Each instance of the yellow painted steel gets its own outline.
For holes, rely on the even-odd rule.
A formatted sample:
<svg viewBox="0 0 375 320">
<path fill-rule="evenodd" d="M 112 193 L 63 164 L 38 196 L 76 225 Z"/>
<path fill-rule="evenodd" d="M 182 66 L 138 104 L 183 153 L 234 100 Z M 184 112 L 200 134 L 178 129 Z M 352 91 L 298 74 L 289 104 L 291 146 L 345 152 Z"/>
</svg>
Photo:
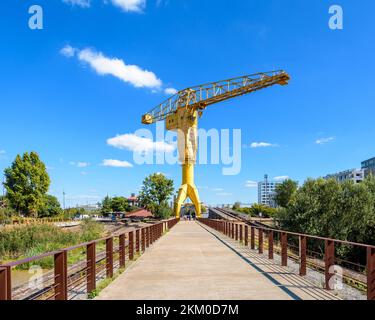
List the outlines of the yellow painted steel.
<svg viewBox="0 0 375 320">
<path fill-rule="evenodd" d="M 201 217 L 201 205 L 198 192 L 194 180 L 194 168 L 196 160 L 198 141 L 197 133 L 198 127 L 198 116 L 200 117 L 203 111 L 207 106 L 278 84 L 283 86 L 288 84 L 290 77 L 286 72 L 282 70 L 255 74 L 207 84 L 195 87 L 188 88 L 179 92 L 146 114 L 142 116 L 142 124 L 151 124 L 165 119 L 166 130 L 177 131 L 179 160 L 182 165 L 182 183 L 179 189 L 178 196 L 175 205 L 175 213 L 176 217 L 180 217 L 181 206 L 187 198 L 190 198 L 195 207 L 197 218 Z"/>
<path fill-rule="evenodd" d="M 177 140 L 178 144 L 179 160 L 182 165 L 182 183 L 179 189 L 178 196 L 175 205 L 175 214 L 179 219 L 181 207 L 187 198 L 190 198 L 195 207 L 196 214 L 197 218 L 201 217 L 201 205 L 197 188 L 196 188 L 194 180 L 194 168 L 196 161 L 198 142 L 197 132 L 198 126 L 198 112 L 195 110 L 188 110 L 181 108 L 177 110 L 176 114 L 166 119 L 166 125 L 168 130 L 177 130 Z M 168 122 L 169 118 L 175 122 Z"/>
</svg>

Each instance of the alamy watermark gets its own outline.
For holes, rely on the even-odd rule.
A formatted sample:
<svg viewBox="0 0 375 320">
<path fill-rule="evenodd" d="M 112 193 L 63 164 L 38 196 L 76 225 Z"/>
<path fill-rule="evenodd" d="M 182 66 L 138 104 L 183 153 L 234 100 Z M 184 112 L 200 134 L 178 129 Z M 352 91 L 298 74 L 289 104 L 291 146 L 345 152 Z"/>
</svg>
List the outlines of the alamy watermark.
<svg viewBox="0 0 375 320">
<path fill-rule="evenodd" d="M 43 28 L 43 8 L 39 5 L 33 5 L 29 7 L 28 13 L 31 15 L 28 21 L 28 25 L 31 30 L 42 30 Z"/>
<path fill-rule="evenodd" d="M 328 24 L 330 29 L 333 30 L 343 30 L 344 26 L 344 13 L 343 8 L 339 5 L 333 5 L 329 7 L 329 11 L 328 11 L 331 16 L 330 16 Z"/>
<path fill-rule="evenodd" d="M 212 129 L 208 130 L 191 128 L 188 132 L 186 137 L 183 131 L 166 131 L 162 122 L 156 123 L 156 131 L 155 138 L 152 131 L 147 129 L 140 129 L 135 132 L 134 135 L 141 138 L 145 141 L 156 141 L 153 152 L 140 146 L 133 151 L 133 160 L 136 165 L 151 164 L 156 164 L 161 165 L 168 164 L 172 165 L 190 162 L 202 165 L 210 164 L 223 166 L 222 171 L 222 175 L 238 175 L 241 171 L 242 141 L 240 129 Z"/>
</svg>

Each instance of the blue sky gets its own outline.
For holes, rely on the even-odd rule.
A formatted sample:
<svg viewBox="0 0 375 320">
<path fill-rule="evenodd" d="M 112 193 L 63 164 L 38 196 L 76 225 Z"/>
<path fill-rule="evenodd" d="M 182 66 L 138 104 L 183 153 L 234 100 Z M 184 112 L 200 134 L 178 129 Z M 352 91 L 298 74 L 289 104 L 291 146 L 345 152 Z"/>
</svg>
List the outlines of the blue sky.
<svg viewBox="0 0 375 320">
<path fill-rule="evenodd" d="M 105 195 L 127 195 L 138 190 L 144 177 L 153 172 L 163 172 L 175 180 L 176 188 L 180 182 L 180 167 L 167 165 L 134 165 L 132 152 L 108 145 L 107 139 L 124 134 L 131 134 L 144 127 L 140 124 L 140 116 L 168 97 L 164 92 L 166 88 L 182 89 L 189 86 L 268 70 L 285 69 L 293 78 L 288 87 L 275 87 L 208 108 L 200 122 L 200 128 L 242 129 L 242 137 L 242 172 L 237 176 L 223 176 L 221 165 L 197 165 L 196 180 L 203 201 L 211 204 L 256 201 L 256 190 L 249 181 L 259 181 L 266 172 L 271 177 L 288 176 L 299 181 L 333 172 L 360 166 L 360 162 L 375 155 L 374 144 L 375 52 L 373 15 L 375 4 L 372 0 L 352 1 L 277 0 L 249 1 L 147 0 L 137 7 L 137 0 L 93 0 L 74 5 L 58 0 L 5 0 L 2 4 L 2 16 L 0 20 L 1 49 L 0 104 L 0 171 L 8 166 L 19 152 L 36 150 L 47 165 L 52 181 L 50 192 L 61 199 L 63 188 L 67 194 L 67 204 L 95 203 Z M 28 8 L 35 3 L 44 9 L 44 30 L 31 30 L 28 26 Z M 344 30 L 330 30 L 328 8 L 333 4 L 340 4 L 344 11 Z M 98 73 L 98 57 L 119 63 L 109 66 L 115 75 L 118 67 L 121 72 L 117 76 Z M 112 167 L 101 165 L 105 159 L 119 160 L 123 166 L 130 162 L 134 167 Z M 275 146 L 254 148 L 248 147 L 255 142 L 269 143 Z M 63 47 L 71 48 L 71 52 L 60 52 Z"/>
</svg>

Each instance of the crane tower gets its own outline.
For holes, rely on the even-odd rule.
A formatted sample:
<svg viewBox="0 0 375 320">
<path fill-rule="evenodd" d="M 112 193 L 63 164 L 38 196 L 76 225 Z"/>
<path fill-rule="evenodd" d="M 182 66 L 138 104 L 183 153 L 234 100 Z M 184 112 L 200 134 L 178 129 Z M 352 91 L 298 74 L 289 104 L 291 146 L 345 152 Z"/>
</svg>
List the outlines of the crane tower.
<svg viewBox="0 0 375 320">
<path fill-rule="evenodd" d="M 142 123 L 148 125 L 156 122 L 165 120 L 166 130 L 177 131 L 177 140 L 179 160 L 182 165 L 182 182 L 175 205 L 175 211 L 176 217 L 180 217 L 180 210 L 182 205 L 187 198 L 190 198 L 195 207 L 197 217 L 201 217 L 201 205 L 198 192 L 194 180 L 194 166 L 196 162 L 197 149 L 198 145 L 198 117 L 202 116 L 203 111 L 207 106 L 243 95 L 278 84 L 283 86 L 288 84 L 290 77 L 285 71 L 279 71 L 265 72 L 201 85 L 195 87 L 191 87 L 180 91 L 147 113 L 142 116 Z"/>
</svg>

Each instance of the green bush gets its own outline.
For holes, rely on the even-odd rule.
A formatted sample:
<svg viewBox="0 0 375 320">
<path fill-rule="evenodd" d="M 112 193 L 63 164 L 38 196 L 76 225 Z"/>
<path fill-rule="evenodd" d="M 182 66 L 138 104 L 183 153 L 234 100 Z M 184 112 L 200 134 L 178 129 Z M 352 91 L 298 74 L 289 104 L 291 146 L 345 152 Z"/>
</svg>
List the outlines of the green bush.
<svg viewBox="0 0 375 320">
<path fill-rule="evenodd" d="M 12 260 L 35 256 L 43 253 L 57 250 L 85 242 L 100 238 L 103 234 L 103 228 L 100 224 L 90 220 L 82 222 L 81 229 L 77 232 L 65 231 L 57 227 L 49 225 L 29 225 L 16 227 L 0 231 L 0 260 Z M 53 266 L 53 257 L 49 257 L 42 260 L 35 262 L 43 268 L 48 268 Z M 80 254 L 73 253 L 73 261 L 79 258 Z M 28 264 L 20 266 L 21 269 L 28 268 Z"/>
<path fill-rule="evenodd" d="M 104 230 L 103 225 L 94 221 L 90 219 L 86 219 L 82 221 L 81 228 L 81 236 L 82 242 L 86 242 L 94 240 L 100 238 L 103 233 Z"/>
</svg>

